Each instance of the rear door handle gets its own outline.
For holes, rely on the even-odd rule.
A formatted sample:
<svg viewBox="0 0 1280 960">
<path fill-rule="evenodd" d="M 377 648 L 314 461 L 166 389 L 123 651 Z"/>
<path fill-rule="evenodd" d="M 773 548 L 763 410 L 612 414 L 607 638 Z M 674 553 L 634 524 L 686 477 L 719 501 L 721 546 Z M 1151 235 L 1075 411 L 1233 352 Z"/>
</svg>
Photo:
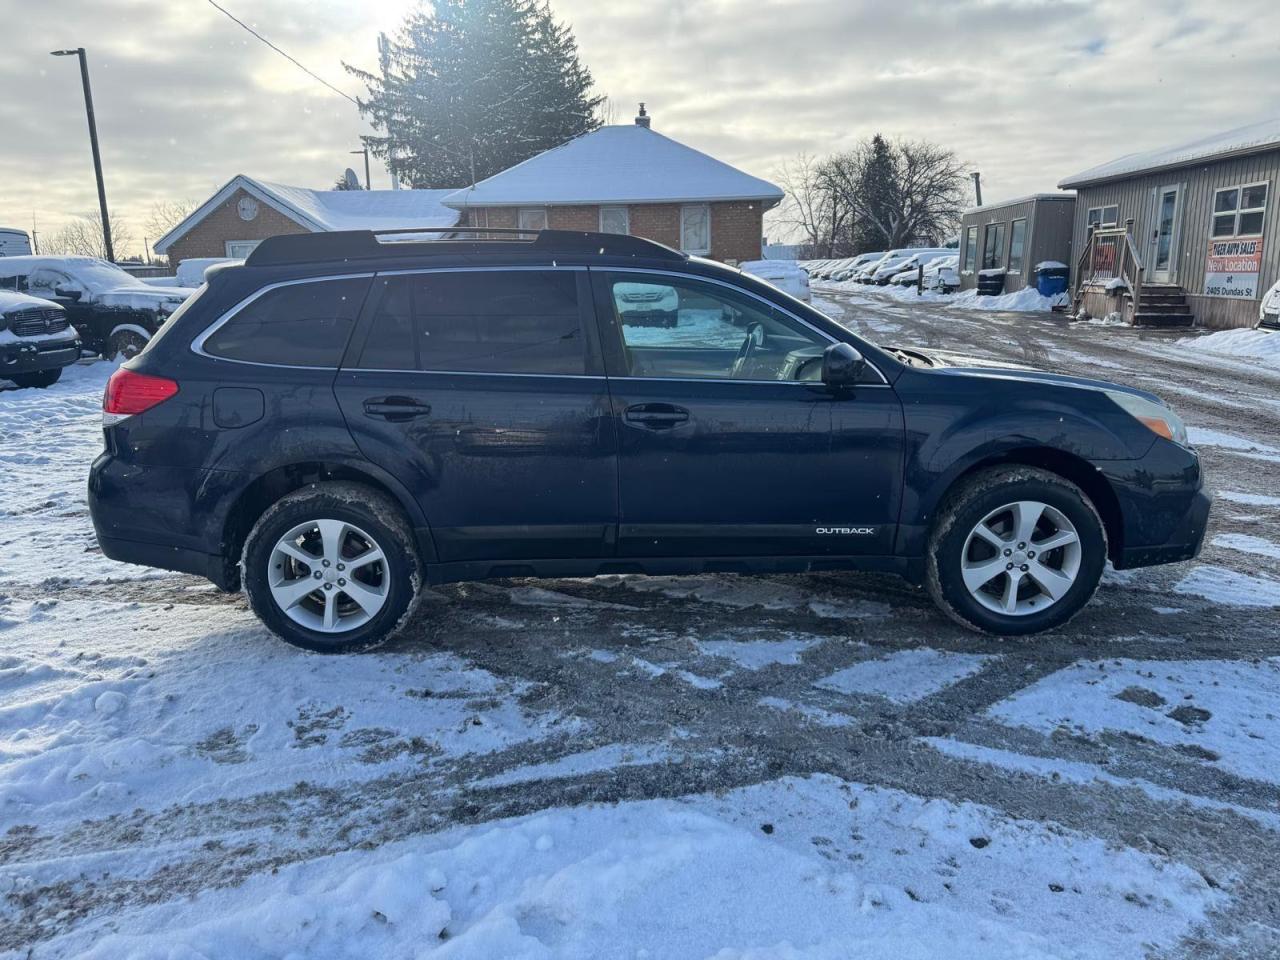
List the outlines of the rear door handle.
<svg viewBox="0 0 1280 960">
<path fill-rule="evenodd" d="M 364 401 L 363 408 L 366 416 L 398 422 L 411 420 L 415 418 L 430 415 L 431 406 L 409 397 L 389 396 Z"/>
<path fill-rule="evenodd" d="M 669 403 L 646 403 L 629 406 L 624 412 L 624 419 L 627 423 L 653 430 L 669 429 L 689 421 L 690 415 L 687 409 Z"/>
</svg>

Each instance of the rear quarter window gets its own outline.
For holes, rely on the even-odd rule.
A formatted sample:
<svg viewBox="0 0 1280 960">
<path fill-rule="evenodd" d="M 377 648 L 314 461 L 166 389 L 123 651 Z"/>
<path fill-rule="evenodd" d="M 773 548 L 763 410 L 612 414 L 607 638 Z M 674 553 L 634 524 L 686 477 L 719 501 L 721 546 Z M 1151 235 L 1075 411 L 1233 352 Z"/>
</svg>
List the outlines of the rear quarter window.
<svg viewBox="0 0 1280 960">
<path fill-rule="evenodd" d="M 206 337 L 202 346 L 204 352 L 213 356 L 238 361 L 309 367 L 338 367 L 370 284 L 370 277 L 295 282 L 269 289 L 241 308 Z"/>
</svg>

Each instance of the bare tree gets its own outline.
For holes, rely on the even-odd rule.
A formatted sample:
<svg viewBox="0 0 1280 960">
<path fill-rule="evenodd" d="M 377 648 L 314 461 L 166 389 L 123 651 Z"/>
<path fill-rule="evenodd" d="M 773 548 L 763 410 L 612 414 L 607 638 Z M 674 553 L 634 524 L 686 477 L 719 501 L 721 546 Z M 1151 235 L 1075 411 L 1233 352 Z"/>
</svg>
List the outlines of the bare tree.
<svg viewBox="0 0 1280 960">
<path fill-rule="evenodd" d="M 857 246 L 864 248 L 898 248 L 920 240 L 943 241 L 958 225 L 963 205 L 967 181 L 966 168 L 953 151 L 924 140 L 898 140 L 890 142 L 877 135 L 849 151 L 829 157 L 821 166 L 830 188 L 850 210 L 857 225 Z"/>
<path fill-rule="evenodd" d="M 47 253 L 53 255 L 66 255 L 87 256 L 105 259 L 106 253 L 100 214 L 95 212 L 89 215 L 77 216 L 43 241 L 42 246 Z M 113 246 L 118 255 L 133 245 L 133 234 L 123 219 L 116 211 L 110 211 Z"/>
<path fill-rule="evenodd" d="M 782 164 L 777 174 L 785 192 L 784 202 L 773 221 L 798 233 L 810 256 L 828 258 L 843 253 L 842 246 L 847 238 L 850 210 L 837 191 L 826 167 L 828 161 L 820 161 L 811 155 L 801 154 L 794 162 Z"/>
<path fill-rule="evenodd" d="M 159 201 L 153 204 L 143 225 L 147 238 L 153 242 L 166 234 L 190 215 L 197 205 L 194 200 L 179 200 Z"/>
</svg>

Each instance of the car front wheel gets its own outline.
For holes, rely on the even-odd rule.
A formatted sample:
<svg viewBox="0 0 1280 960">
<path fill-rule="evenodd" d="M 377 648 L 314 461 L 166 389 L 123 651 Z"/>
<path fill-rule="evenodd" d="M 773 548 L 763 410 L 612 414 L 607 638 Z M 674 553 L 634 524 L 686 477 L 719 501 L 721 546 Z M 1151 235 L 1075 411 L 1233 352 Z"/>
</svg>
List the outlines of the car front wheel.
<svg viewBox="0 0 1280 960">
<path fill-rule="evenodd" d="M 981 471 L 965 481 L 948 497 L 936 521 L 929 542 L 926 585 L 934 601 L 947 615 L 968 628 L 1001 635 L 1026 635 L 1065 625 L 1089 600 L 1097 588 L 1107 557 L 1106 529 L 1093 504 L 1078 486 L 1053 473 L 1030 467 L 1011 466 Z"/>
<path fill-rule="evenodd" d="M 412 607 L 420 577 L 411 534 L 398 506 L 378 490 L 354 483 L 332 482 L 314 484 L 285 496 L 265 511 L 246 539 L 242 562 L 242 579 L 252 609 L 269 629 L 291 644 L 318 652 L 341 653 L 366 649 L 382 643 L 403 626 Z"/>
</svg>

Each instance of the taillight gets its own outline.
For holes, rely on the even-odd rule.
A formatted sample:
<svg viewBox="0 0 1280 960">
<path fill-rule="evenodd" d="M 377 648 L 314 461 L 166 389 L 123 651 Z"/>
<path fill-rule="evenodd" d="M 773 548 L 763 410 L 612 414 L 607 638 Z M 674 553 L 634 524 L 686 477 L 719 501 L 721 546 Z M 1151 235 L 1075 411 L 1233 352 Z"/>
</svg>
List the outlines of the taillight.
<svg viewBox="0 0 1280 960">
<path fill-rule="evenodd" d="M 171 379 L 138 373 L 121 367 L 109 379 L 103 398 L 103 425 L 111 425 L 119 422 L 127 417 L 145 412 L 179 392 L 179 384 Z"/>
</svg>

